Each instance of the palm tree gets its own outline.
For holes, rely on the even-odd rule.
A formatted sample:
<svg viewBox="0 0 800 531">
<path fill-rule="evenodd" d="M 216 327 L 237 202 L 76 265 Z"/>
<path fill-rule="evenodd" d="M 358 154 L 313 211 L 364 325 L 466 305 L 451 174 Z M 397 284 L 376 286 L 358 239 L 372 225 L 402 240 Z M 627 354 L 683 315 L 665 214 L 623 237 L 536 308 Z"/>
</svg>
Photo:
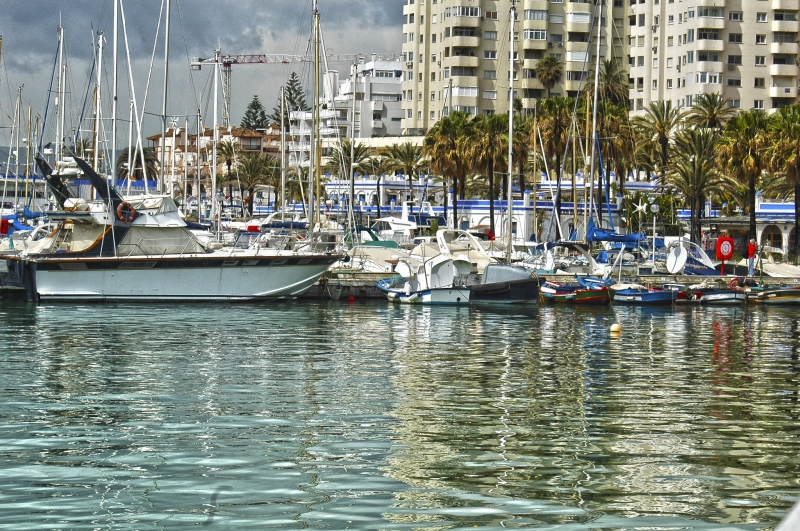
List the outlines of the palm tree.
<svg viewBox="0 0 800 531">
<path fill-rule="evenodd" d="M 717 131 L 707 128 L 682 130 L 676 137 L 670 165 L 670 171 L 666 176 L 666 181 L 661 184 L 678 192 L 688 201 L 690 208 L 690 240 L 696 243 L 700 243 L 700 225 L 699 220 L 703 205 L 705 196 L 718 189 L 722 182 L 721 176 L 718 170 L 715 150 L 719 136 Z"/>
<path fill-rule="evenodd" d="M 600 66 L 598 89 L 598 101 L 609 101 L 614 104 L 619 105 L 623 105 L 627 110 L 629 99 L 629 82 L 627 69 L 623 67 L 621 62 L 616 58 L 603 60 Z M 590 71 L 585 91 L 590 94 L 594 94 L 594 74 Z"/>
<path fill-rule="evenodd" d="M 536 77 L 539 81 L 548 91 L 548 97 L 549 99 L 551 89 L 561 80 L 562 74 L 562 67 L 560 61 L 553 55 L 548 55 L 537 62 L 535 69 L 536 73 Z"/>
<path fill-rule="evenodd" d="M 563 157 L 566 150 L 568 134 L 571 123 L 574 104 L 573 98 L 559 97 L 545 98 L 540 102 L 541 114 L 540 126 L 543 143 L 543 152 L 547 154 L 551 162 L 551 167 L 556 173 L 558 191 L 555 204 L 556 214 L 560 219 L 561 211 L 561 201 L 560 186 L 562 174 L 561 169 Z"/>
<path fill-rule="evenodd" d="M 719 130 L 723 129 L 727 120 L 735 114 L 735 109 L 728 106 L 729 99 L 724 97 L 718 93 L 701 93 L 696 98 L 692 107 L 686 114 L 686 124 Z"/>
<path fill-rule="evenodd" d="M 532 117 L 524 117 L 517 114 L 514 118 L 514 130 L 512 150 L 513 160 L 517 163 L 520 183 L 520 191 L 523 197 L 526 190 L 525 173 L 525 166 L 528 160 L 533 144 L 533 122 Z"/>
<path fill-rule="evenodd" d="M 756 214 L 755 210 L 756 186 L 763 172 L 768 166 L 768 159 L 767 148 L 770 142 L 768 131 L 770 120 L 768 115 L 762 111 L 757 109 L 741 112 L 730 120 L 727 124 L 720 142 L 719 159 L 721 165 L 735 175 L 744 183 L 748 184 L 748 202 L 750 210 L 750 216 L 749 239 L 756 238 Z"/>
<path fill-rule="evenodd" d="M 474 138 L 471 144 L 471 154 L 475 165 L 473 170 L 485 170 L 488 180 L 488 188 L 490 212 L 490 234 L 495 235 L 495 220 L 494 209 L 495 191 L 494 171 L 496 163 L 502 163 L 508 150 L 508 120 L 505 114 L 500 115 L 480 115 L 473 120 L 474 130 Z"/>
<path fill-rule="evenodd" d="M 115 166 L 117 175 L 119 179 L 125 179 L 130 175 L 135 180 L 144 180 L 145 173 L 152 180 L 158 173 L 159 162 L 152 148 L 143 148 L 140 153 L 134 148 L 132 161 L 133 167 L 133 172 L 128 167 L 128 153 L 130 148 L 125 148 L 119 155 Z M 144 172 L 141 162 L 144 158 Z"/>
<path fill-rule="evenodd" d="M 669 158 L 669 146 L 682 120 L 682 112 L 677 108 L 673 108 L 670 99 L 651 102 L 645 110 L 645 114 L 634 118 L 633 123 L 642 139 L 656 152 L 660 154 L 660 167 L 661 179 L 664 180 Z"/>
<path fill-rule="evenodd" d="M 414 201 L 413 185 L 415 176 L 425 164 L 422 155 L 422 148 L 409 142 L 401 144 L 394 144 L 388 147 L 388 160 L 391 164 L 393 170 L 402 172 L 409 184 L 410 197 L 412 202 Z"/>
<path fill-rule="evenodd" d="M 338 175 L 343 179 L 349 179 L 353 172 L 360 171 L 360 166 L 362 162 L 368 158 L 370 148 L 359 142 L 352 147 L 353 155 L 353 162 L 351 162 L 351 145 L 352 143 L 350 139 L 343 139 L 337 146 L 333 147 L 329 163 L 325 167 L 326 171 L 334 175 Z"/>
<path fill-rule="evenodd" d="M 248 199 L 246 207 L 248 212 L 252 213 L 253 200 L 256 186 L 262 184 L 268 184 L 270 177 L 270 168 L 269 159 L 255 154 L 250 154 L 242 159 L 239 163 L 237 167 L 239 178 L 242 188 L 248 190 Z"/>
<path fill-rule="evenodd" d="M 454 225 L 458 228 L 458 199 L 460 191 L 464 189 L 463 184 L 471 166 L 469 155 L 469 146 L 473 128 L 469 114 L 462 111 L 454 111 L 437 122 L 426 134 L 423 145 L 423 153 L 431 162 L 431 169 L 444 177 L 451 176 L 453 187 L 453 199 Z M 447 210 L 447 200 L 445 194 L 445 213 Z"/>
<path fill-rule="evenodd" d="M 229 182 L 229 197 L 233 197 L 233 182 L 231 179 L 231 167 L 233 162 L 239 157 L 241 150 L 240 145 L 231 139 L 229 140 L 222 141 L 217 144 L 217 155 L 225 161 L 227 169 L 227 178 Z"/>
<path fill-rule="evenodd" d="M 366 170 L 376 177 L 376 206 L 377 208 L 376 217 L 381 218 L 381 199 L 380 180 L 382 175 L 394 171 L 395 164 L 389 157 L 385 156 L 376 155 L 370 157 L 362 162 L 361 166 Z"/>
<path fill-rule="evenodd" d="M 769 151 L 772 166 L 783 174 L 787 185 L 793 186 L 795 210 L 795 227 L 800 219 L 800 103 L 780 108 L 778 113 L 774 115 L 770 127 L 774 139 Z M 793 253 L 796 261 L 800 255 L 800 240 L 796 230 Z"/>
</svg>

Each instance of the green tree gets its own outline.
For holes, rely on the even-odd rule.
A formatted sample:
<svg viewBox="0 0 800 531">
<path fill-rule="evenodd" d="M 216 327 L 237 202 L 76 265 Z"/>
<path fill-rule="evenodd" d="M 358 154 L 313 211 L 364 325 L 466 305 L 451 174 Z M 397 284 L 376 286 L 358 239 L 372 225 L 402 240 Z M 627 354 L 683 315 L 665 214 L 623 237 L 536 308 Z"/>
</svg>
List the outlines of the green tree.
<svg viewBox="0 0 800 531">
<path fill-rule="evenodd" d="M 370 148 L 359 142 L 352 146 L 353 158 L 351 163 L 351 147 L 352 143 L 350 139 L 343 139 L 340 143 L 333 148 L 329 162 L 325 167 L 326 171 L 332 174 L 337 175 L 342 179 L 349 179 L 353 172 L 362 171 L 361 165 L 368 157 Z"/>
<path fill-rule="evenodd" d="M 376 198 L 375 202 L 377 209 L 376 217 L 381 218 L 381 208 L 380 199 L 381 195 L 380 184 L 380 180 L 382 175 L 392 172 L 395 166 L 392 160 L 386 156 L 374 155 L 363 161 L 361 166 L 372 175 L 376 177 Z"/>
<path fill-rule="evenodd" d="M 686 199 L 690 207 L 690 228 L 691 242 L 700 243 L 700 217 L 706 195 L 712 193 L 722 185 L 722 179 L 718 170 L 716 150 L 719 133 L 711 128 L 684 129 L 676 136 L 669 173 L 667 173 L 664 185 L 677 191 Z"/>
<path fill-rule="evenodd" d="M 722 130 L 727 122 L 735 113 L 735 109 L 728 106 L 729 99 L 724 97 L 718 93 L 702 93 L 697 95 L 692 106 L 686 115 L 686 124 L 718 130 Z"/>
<path fill-rule="evenodd" d="M 471 145 L 474 164 L 473 170 L 480 171 L 488 177 L 488 185 L 490 228 L 491 233 L 495 235 L 495 222 L 494 205 L 496 194 L 494 174 L 496 164 L 502 164 L 505 159 L 508 148 L 508 116 L 504 114 L 496 115 L 480 115 L 473 120 L 474 136 Z"/>
<path fill-rule="evenodd" d="M 388 147 L 388 158 L 391 164 L 393 170 L 402 172 L 409 184 L 411 201 L 414 201 L 414 197 L 413 184 L 417 175 L 424 165 L 424 160 L 422 156 L 422 149 L 409 142 L 398 144 L 394 144 Z"/>
<path fill-rule="evenodd" d="M 239 157 L 241 150 L 240 145 L 232 139 L 228 140 L 222 141 L 217 144 L 217 156 L 223 159 L 225 162 L 227 170 L 227 175 L 226 177 L 229 182 L 229 197 L 233 197 L 233 185 L 231 179 L 231 168 L 234 161 Z"/>
<path fill-rule="evenodd" d="M 549 98 L 551 89 L 561 80 L 562 74 L 562 67 L 558 58 L 553 55 L 547 55 L 547 56 L 539 60 L 535 67 L 536 77 L 539 81 L 548 91 L 548 96 Z"/>
<path fill-rule="evenodd" d="M 768 129 L 770 120 L 768 115 L 759 109 L 752 109 L 740 113 L 728 121 L 720 142 L 719 159 L 721 165 L 733 174 L 742 182 L 748 184 L 748 202 L 750 219 L 749 238 L 756 238 L 756 219 L 755 214 L 756 188 L 763 172 L 768 166 L 768 157 L 767 148 L 771 141 Z"/>
<path fill-rule="evenodd" d="M 131 175 L 134 180 L 143 180 L 145 172 L 149 180 L 156 179 L 158 174 L 159 162 L 154 150 L 151 148 L 143 148 L 141 152 L 137 151 L 134 147 L 132 161 L 133 171 L 129 171 L 128 164 L 128 156 L 129 148 L 125 148 L 119 155 L 115 166 L 118 179 L 124 179 Z M 144 172 L 142 168 L 142 159 L 144 159 Z"/>
<path fill-rule="evenodd" d="M 270 179 L 270 159 L 254 154 L 250 154 L 242 159 L 237 166 L 237 171 L 242 188 L 248 190 L 248 200 L 246 206 L 248 213 L 252 213 L 253 200 L 256 187 L 261 184 L 268 184 Z"/>
<path fill-rule="evenodd" d="M 453 190 L 453 212 L 454 226 L 458 228 L 458 200 L 460 193 L 464 188 L 464 182 L 472 164 L 469 155 L 469 148 L 473 129 L 469 114 L 462 111 L 454 111 L 437 122 L 426 134 L 423 145 L 423 153 L 430 161 L 432 170 L 443 176 L 446 183 L 449 176 L 452 180 Z M 447 198 L 445 194 L 445 213 L 447 210 Z"/>
<path fill-rule="evenodd" d="M 258 129 L 265 129 L 268 125 L 268 119 L 265 108 L 260 101 L 257 95 L 254 95 L 244 114 L 240 126 L 254 131 Z"/>
<path fill-rule="evenodd" d="M 644 109 L 644 115 L 638 116 L 633 119 L 633 124 L 637 129 L 638 135 L 645 142 L 645 147 L 658 154 L 660 161 L 659 167 L 662 181 L 664 180 L 669 159 L 669 147 L 682 120 L 683 116 L 679 109 L 673 107 L 671 100 L 661 100 L 652 102 Z"/>
<path fill-rule="evenodd" d="M 782 107 L 777 114 L 773 116 L 770 126 L 773 140 L 769 148 L 769 154 L 772 167 L 781 173 L 784 177 L 786 185 L 793 188 L 795 215 L 795 226 L 800 218 L 800 104 L 795 104 L 790 106 Z M 793 253 L 796 258 L 800 256 L 800 238 L 796 234 Z"/>
<path fill-rule="evenodd" d="M 603 60 L 600 66 L 598 88 L 598 101 L 609 101 L 616 105 L 623 105 L 627 110 L 629 99 L 629 82 L 627 69 L 623 67 L 620 61 L 616 58 Z M 588 76 L 588 82 L 585 89 L 587 93 L 593 94 L 594 90 L 594 72 L 590 72 Z"/>
<path fill-rule="evenodd" d="M 305 94 L 298 76 L 296 72 L 292 72 L 284 88 L 285 93 L 284 120 L 284 125 L 287 131 L 289 127 L 289 113 L 295 111 L 306 111 L 310 110 L 305 98 Z M 276 106 L 273 108 L 273 112 L 269 117 L 276 125 L 280 126 L 281 120 L 281 99 L 279 94 Z"/>
<path fill-rule="evenodd" d="M 539 107 L 541 112 L 539 126 L 541 130 L 541 136 L 544 144 L 542 148 L 543 152 L 549 154 L 550 173 L 555 173 L 558 187 L 560 190 L 562 160 L 566 151 L 568 134 L 572 119 L 574 100 L 566 97 L 558 96 L 541 100 Z M 557 216 L 561 216 L 561 194 L 557 193 L 555 204 Z"/>
</svg>

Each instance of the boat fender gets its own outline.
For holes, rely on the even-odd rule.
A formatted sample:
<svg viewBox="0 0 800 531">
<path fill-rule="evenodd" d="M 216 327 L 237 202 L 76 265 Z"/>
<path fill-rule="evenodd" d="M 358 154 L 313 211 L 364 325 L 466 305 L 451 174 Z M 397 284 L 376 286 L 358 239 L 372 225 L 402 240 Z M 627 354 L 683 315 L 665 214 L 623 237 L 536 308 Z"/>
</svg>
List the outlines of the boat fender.
<svg viewBox="0 0 800 531">
<path fill-rule="evenodd" d="M 129 223 L 133 221 L 136 213 L 134 208 L 129 202 L 125 201 L 119 204 L 116 210 L 116 215 L 119 221 L 123 223 Z"/>
</svg>

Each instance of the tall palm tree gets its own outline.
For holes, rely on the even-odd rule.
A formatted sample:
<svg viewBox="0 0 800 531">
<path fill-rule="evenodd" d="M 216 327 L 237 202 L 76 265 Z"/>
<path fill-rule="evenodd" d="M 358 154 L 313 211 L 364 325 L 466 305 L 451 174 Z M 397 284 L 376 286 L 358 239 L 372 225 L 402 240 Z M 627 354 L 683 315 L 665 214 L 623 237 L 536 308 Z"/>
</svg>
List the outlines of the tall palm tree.
<svg viewBox="0 0 800 531">
<path fill-rule="evenodd" d="M 541 100 L 540 105 L 541 115 L 540 124 L 541 134 L 543 141 L 543 150 L 551 164 L 550 169 L 556 173 L 557 187 L 559 191 L 556 196 L 555 207 L 557 215 L 560 219 L 561 211 L 561 201 L 560 186 L 562 176 L 561 171 L 562 162 L 566 149 L 569 130 L 572 120 L 572 115 L 574 104 L 574 99 L 559 96 Z"/>
<path fill-rule="evenodd" d="M 769 149 L 769 154 L 772 167 L 784 175 L 786 184 L 793 187 L 795 211 L 795 224 L 796 228 L 800 217 L 800 103 L 780 108 L 778 113 L 774 115 L 770 125 L 773 141 Z M 796 229 L 793 253 L 796 261 L 800 256 L 800 239 Z"/>
<path fill-rule="evenodd" d="M 130 175 L 135 180 L 143 180 L 145 173 L 151 181 L 158 173 L 159 162 L 152 148 L 144 148 L 139 153 L 134 147 L 132 160 L 133 168 L 132 172 L 128 167 L 128 156 L 129 148 L 125 148 L 119 155 L 115 166 L 117 175 L 119 179 L 125 179 Z M 142 166 L 142 159 L 144 159 L 144 172 Z"/>
<path fill-rule="evenodd" d="M 696 98 L 693 105 L 686 115 L 686 123 L 692 125 L 719 130 L 723 129 L 726 123 L 736 112 L 734 108 L 728 107 L 729 98 L 724 98 L 720 93 L 700 93 Z"/>
<path fill-rule="evenodd" d="M 519 115 L 515 115 L 514 120 L 514 133 L 512 141 L 512 153 L 513 159 L 517 166 L 518 170 L 520 185 L 520 192 L 524 195 L 526 190 L 525 169 L 533 144 L 533 122 L 532 117 L 527 117 Z"/>
<path fill-rule="evenodd" d="M 721 165 L 735 175 L 744 183 L 748 185 L 748 200 L 750 211 L 749 238 L 756 238 L 756 211 L 755 207 L 756 187 L 762 174 L 768 166 L 768 157 L 767 148 L 771 140 L 768 131 L 770 120 L 768 115 L 759 109 L 752 109 L 740 113 L 728 121 L 720 142 L 719 159 Z"/>
<path fill-rule="evenodd" d="M 260 156 L 255 154 L 250 154 L 242 159 L 238 164 L 237 169 L 242 188 L 248 190 L 248 199 L 246 207 L 248 212 L 252 214 L 253 199 L 256 186 L 262 184 L 268 184 L 270 177 L 270 168 L 269 159 Z"/>
<path fill-rule="evenodd" d="M 330 160 L 326 167 L 326 171 L 334 175 L 338 175 L 343 179 L 349 179 L 353 172 L 360 171 L 360 165 L 369 157 L 369 148 L 362 143 L 358 142 L 352 147 L 352 162 L 351 159 L 351 139 L 343 139 L 338 145 L 333 148 Z"/>
<path fill-rule="evenodd" d="M 232 164 L 240 155 L 241 149 L 238 143 L 231 139 L 229 140 L 222 141 L 217 144 L 217 155 L 225 161 L 227 169 L 227 179 L 229 183 L 229 197 L 233 197 L 233 182 L 231 179 L 231 170 Z"/>
<path fill-rule="evenodd" d="M 424 165 L 424 160 L 422 156 L 422 148 L 409 142 L 398 144 L 394 144 L 388 147 L 388 159 L 392 165 L 393 170 L 402 172 L 409 184 L 409 188 L 411 197 L 411 201 L 414 201 L 413 185 L 415 176 L 417 175 Z"/>
<path fill-rule="evenodd" d="M 719 133 L 711 128 L 685 129 L 676 136 L 669 172 L 666 176 L 666 181 L 662 183 L 665 187 L 672 188 L 681 194 L 688 201 L 690 208 L 690 228 L 691 242 L 700 243 L 700 225 L 699 220 L 703 205 L 705 196 L 718 189 L 722 182 L 721 174 L 718 170 L 716 150 Z"/>
<path fill-rule="evenodd" d="M 394 163 L 388 156 L 373 155 L 361 163 L 362 167 L 376 177 L 376 204 L 377 210 L 376 214 L 379 219 L 381 216 L 381 197 L 380 182 L 381 176 L 394 171 Z"/>
<path fill-rule="evenodd" d="M 550 98 L 550 91 L 561 79 L 561 63 L 555 55 L 549 55 L 546 57 L 542 57 L 536 65 L 536 77 L 542 85 L 543 87 L 547 89 L 547 97 Z"/>
<path fill-rule="evenodd" d="M 558 58 L 553 55 L 548 55 L 538 61 L 535 68 L 536 73 L 536 77 L 539 81 L 548 91 L 548 97 L 549 99 L 551 89 L 561 80 L 562 74 L 562 67 Z"/>
<path fill-rule="evenodd" d="M 644 115 L 635 117 L 633 123 L 638 130 L 640 137 L 656 152 L 660 155 L 660 172 L 662 181 L 666 173 L 669 157 L 669 146 L 675 135 L 682 120 L 682 112 L 677 108 L 673 108 L 671 100 L 659 100 L 650 103 L 645 109 Z"/>
<path fill-rule="evenodd" d="M 627 70 L 617 58 L 611 58 L 601 62 L 600 66 L 598 88 L 598 97 L 599 101 L 609 101 L 617 105 L 623 105 L 627 110 L 629 99 L 629 78 Z M 594 94 L 594 73 L 590 72 L 585 90 L 590 94 Z"/>
<path fill-rule="evenodd" d="M 471 167 L 471 162 L 469 156 L 469 147 L 473 129 L 469 114 L 462 111 L 454 111 L 437 122 L 426 134 L 423 145 L 423 153 L 430 161 L 432 170 L 440 174 L 446 178 L 451 176 L 453 187 L 453 199 L 454 225 L 458 228 L 458 199 L 467 175 Z M 445 199 L 445 213 L 447 210 L 447 199 Z"/>
<path fill-rule="evenodd" d="M 499 115 L 480 115 L 473 120 L 474 132 L 474 137 L 471 147 L 471 154 L 475 165 L 473 170 L 484 171 L 488 179 L 488 188 L 490 212 L 490 231 L 493 236 L 495 231 L 494 203 L 496 195 L 494 172 L 496 164 L 502 164 L 508 149 L 508 119 L 506 114 Z"/>
</svg>

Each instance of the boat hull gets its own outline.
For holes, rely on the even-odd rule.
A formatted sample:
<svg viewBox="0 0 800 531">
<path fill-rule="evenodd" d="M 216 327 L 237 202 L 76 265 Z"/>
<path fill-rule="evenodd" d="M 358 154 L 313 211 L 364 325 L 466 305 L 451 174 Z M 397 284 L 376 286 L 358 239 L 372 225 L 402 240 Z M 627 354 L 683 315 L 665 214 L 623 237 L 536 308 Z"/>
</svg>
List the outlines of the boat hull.
<svg viewBox="0 0 800 531">
<path fill-rule="evenodd" d="M 570 291 L 559 291 L 542 288 L 540 291 L 540 300 L 545 303 L 560 304 L 587 305 L 605 305 L 610 303 L 609 292 L 607 288 L 597 289 L 578 289 Z"/>
<path fill-rule="evenodd" d="M 224 252 L 205 255 L 120 258 L 45 258 L 32 261 L 36 298 L 42 301 L 239 301 L 265 299 L 295 298 L 311 287 L 340 255 L 233 255 Z"/>
<path fill-rule="evenodd" d="M 476 304 L 489 303 L 507 304 L 534 303 L 538 301 L 541 283 L 538 278 L 529 278 L 531 279 L 517 281 L 495 282 L 470 286 L 470 303 Z"/>
<path fill-rule="evenodd" d="M 716 292 L 704 292 L 699 299 L 701 304 L 710 305 L 740 305 L 745 303 L 747 299 L 746 293 L 739 291 L 727 290 Z"/>
<path fill-rule="evenodd" d="M 671 305 L 677 300 L 678 292 L 670 290 L 658 291 L 619 290 L 613 293 L 612 302 L 618 304 L 649 305 Z"/>
<path fill-rule="evenodd" d="M 760 293 L 752 299 L 756 302 L 769 305 L 800 306 L 800 288 L 786 288 L 784 289 L 777 289 L 767 290 Z"/>
<path fill-rule="evenodd" d="M 470 290 L 467 288 L 454 288 L 436 288 L 420 291 L 415 291 L 407 293 L 399 290 L 391 290 L 385 291 L 388 299 L 393 302 L 399 302 L 409 304 L 436 305 L 455 305 L 468 304 L 470 301 Z"/>
</svg>

